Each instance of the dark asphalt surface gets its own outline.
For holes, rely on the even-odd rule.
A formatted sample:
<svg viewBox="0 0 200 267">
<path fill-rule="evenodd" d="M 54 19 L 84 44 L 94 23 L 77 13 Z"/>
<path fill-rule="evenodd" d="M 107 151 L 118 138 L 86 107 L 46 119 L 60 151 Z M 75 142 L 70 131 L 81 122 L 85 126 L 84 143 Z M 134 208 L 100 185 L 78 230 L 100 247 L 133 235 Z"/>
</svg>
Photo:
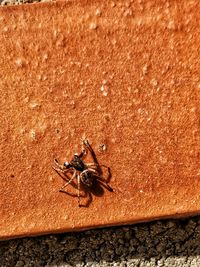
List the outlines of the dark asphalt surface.
<svg viewBox="0 0 200 267">
<path fill-rule="evenodd" d="M 4 267 L 23 266 L 179 266 L 200 266 L 200 216 L 188 219 L 159 221 L 136 225 L 85 231 L 83 232 L 61 234 L 30 238 L 26 238 L 0 242 L 0 266 Z"/>
</svg>

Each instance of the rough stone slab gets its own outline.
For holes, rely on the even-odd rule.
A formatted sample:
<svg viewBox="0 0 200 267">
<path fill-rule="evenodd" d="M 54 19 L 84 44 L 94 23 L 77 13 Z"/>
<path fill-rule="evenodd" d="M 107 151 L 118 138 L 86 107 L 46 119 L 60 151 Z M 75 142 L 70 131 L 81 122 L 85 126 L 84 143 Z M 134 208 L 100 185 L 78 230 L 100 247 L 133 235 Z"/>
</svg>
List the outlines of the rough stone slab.
<svg viewBox="0 0 200 267">
<path fill-rule="evenodd" d="M 200 207 L 200 171 L 199 167 L 200 149 L 200 131 L 199 114 L 200 94 L 199 47 L 200 39 L 198 1 L 183 2 L 177 1 L 171 2 L 150 0 L 144 3 L 140 1 L 128 2 L 77 1 L 35 4 L 26 6 L 4 7 L 0 9 L 0 20 L 2 26 L 0 30 L 0 94 L 1 154 L 0 177 L 1 181 L 0 194 L 0 235 L 2 239 L 28 235 L 67 231 L 96 227 L 131 223 L 169 217 L 190 215 L 199 213 Z M 111 185 L 114 189 L 113 194 L 102 188 L 94 192 L 92 202 L 88 208 L 78 208 L 77 199 L 58 192 L 62 182 L 61 178 L 52 170 L 51 165 L 55 157 L 61 161 L 70 160 L 74 152 L 80 152 L 80 139 L 83 135 L 88 138 L 96 152 L 99 162 L 110 166 L 112 171 Z M 102 144 L 108 149 L 102 151 Z"/>
</svg>

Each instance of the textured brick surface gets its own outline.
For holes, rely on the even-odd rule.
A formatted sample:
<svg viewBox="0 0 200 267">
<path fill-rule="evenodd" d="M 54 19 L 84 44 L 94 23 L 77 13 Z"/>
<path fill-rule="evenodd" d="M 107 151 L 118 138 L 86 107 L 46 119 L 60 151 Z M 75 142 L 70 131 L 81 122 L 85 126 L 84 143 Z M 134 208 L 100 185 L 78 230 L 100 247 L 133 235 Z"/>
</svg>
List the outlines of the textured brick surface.
<svg viewBox="0 0 200 267">
<path fill-rule="evenodd" d="M 199 106 L 200 102 L 199 39 L 199 14 L 195 11 L 200 7 L 197 1 L 183 3 L 179 1 L 169 2 L 148 1 L 144 2 L 125 2 L 104 4 L 100 1 L 76 1 L 3 8 L 0 9 L 0 21 L 3 26 L 0 30 L 0 58 L 1 72 L 0 86 L 1 100 L 0 120 L 1 126 L 0 205 L 0 237 L 5 238 L 19 236 L 80 229 L 91 227 L 129 223 L 171 216 L 179 216 L 198 213 L 200 208 L 199 200 L 200 172 L 199 168 L 200 142 Z M 78 208 L 77 199 L 58 192 L 62 182 L 61 178 L 52 170 L 51 165 L 55 157 L 61 161 L 70 160 L 71 156 L 80 149 L 80 139 L 84 135 L 90 140 L 100 163 L 110 165 L 112 172 L 111 186 L 115 189 L 113 194 L 101 188 L 92 192 L 93 200 L 88 208 Z M 103 151 L 102 144 L 108 149 Z"/>
</svg>

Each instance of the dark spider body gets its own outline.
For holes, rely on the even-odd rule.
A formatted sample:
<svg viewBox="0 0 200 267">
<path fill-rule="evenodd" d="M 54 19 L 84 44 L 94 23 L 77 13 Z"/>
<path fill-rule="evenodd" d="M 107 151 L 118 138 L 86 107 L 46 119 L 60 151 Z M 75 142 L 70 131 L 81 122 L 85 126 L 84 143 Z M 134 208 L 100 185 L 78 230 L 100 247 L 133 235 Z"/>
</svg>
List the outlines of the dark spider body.
<svg viewBox="0 0 200 267">
<path fill-rule="evenodd" d="M 81 173 L 80 178 L 83 184 L 84 184 L 89 187 L 92 187 L 94 178 L 94 173 L 92 173 L 90 169 L 90 171 L 87 169 L 89 169 L 87 165 L 85 164 L 81 158 L 82 156 L 82 152 L 80 155 L 76 154 L 74 156 L 70 162 L 71 163 L 65 162 L 64 161 L 64 165 L 66 168 L 67 169 L 71 168 L 80 172 Z"/>
<path fill-rule="evenodd" d="M 97 180 L 106 187 L 109 191 L 113 191 L 113 190 L 103 178 L 101 175 L 100 171 L 99 171 L 101 166 L 107 168 L 110 175 L 110 168 L 105 166 L 106 165 L 99 165 L 94 155 L 94 152 L 91 147 L 88 141 L 87 140 L 83 140 L 83 145 L 82 150 L 80 154 L 75 154 L 70 162 L 66 162 L 62 165 L 61 166 L 55 158 L 55 162 L 56 166 L 52 166 L 57 173 L 61 172 L 67 177 L 66 175 L 69 171 L 72 175 L 73 176 L 69 179 L 65 181 L 68 181 L 61 187 L 60 192 L 65 192 L 63 189 L 68 185 L 71 183 L 74 178 L 77 178 L 77 183 L 78 189 L 77 187 L 78 192 L 77 192 L 79 207 L 80 205 L 80 183 L 84 184 L 85 185 L 89 188 L 93 187 L 94 181 L 95 180 Z M 86 157 L 88 149 L 93 157 L 94 163 L 84 163 L 83 159 L 85 155 Z M 66 178 L 61 177 L 64 179 Z"/>
<path fill-rule="evenodd" d="M 81 172 L 85 170 L 86 168 L 85 164 L 84 163 L 80 157 L 81 156 L 79 156 L 75 154 L 71 161 L 69 162 L 71 163 L 65 162 L 64 161 L 64 165 L 67 169 L 71 168 L 75 168 L 74 169 Z"/>
<path fill-rule="evenodd" d="M 83 183 L 84 184 L 90 188 L 93 186 L 94 178 L 95 178 L 93 173 L 89 172 L 86 170 L 87 171 L 83 171 L 81 176 L 81 180 Z"/>
</svg>

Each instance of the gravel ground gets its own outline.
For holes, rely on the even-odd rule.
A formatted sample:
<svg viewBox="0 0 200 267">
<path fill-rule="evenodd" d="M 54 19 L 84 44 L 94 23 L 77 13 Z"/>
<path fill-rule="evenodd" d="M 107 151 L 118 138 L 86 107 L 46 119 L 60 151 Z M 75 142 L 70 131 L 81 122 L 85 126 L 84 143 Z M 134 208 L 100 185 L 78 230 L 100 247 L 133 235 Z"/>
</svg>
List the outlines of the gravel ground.
<svg viewBox="0 0 200 267">
<path fill-rule="evenodd" d="M 83 266 L 138 266 L 142 267 L 157 266 L 200 266 L 200 216 L 194 218 L 179 220 L 172 220 L 160 221 L 130 226 L 116 227 L 104 229 L 92 230 L 82 232 L 53 235 L 39 237 L 18 239 L 9 241 L 4 241 L 0 242 L 0 266 L 4 267 L 13 266 Z"/>
<path fill-rule="evenodd" d="M 47 0 L 0 0 L 0 5 L 4 6 L 7 5 L 14 5 L 25 4 L 29 3 L 42 2 L 49 1 Z M 50 1 L 52 0 L 48 0 Z"/>
</svg>

